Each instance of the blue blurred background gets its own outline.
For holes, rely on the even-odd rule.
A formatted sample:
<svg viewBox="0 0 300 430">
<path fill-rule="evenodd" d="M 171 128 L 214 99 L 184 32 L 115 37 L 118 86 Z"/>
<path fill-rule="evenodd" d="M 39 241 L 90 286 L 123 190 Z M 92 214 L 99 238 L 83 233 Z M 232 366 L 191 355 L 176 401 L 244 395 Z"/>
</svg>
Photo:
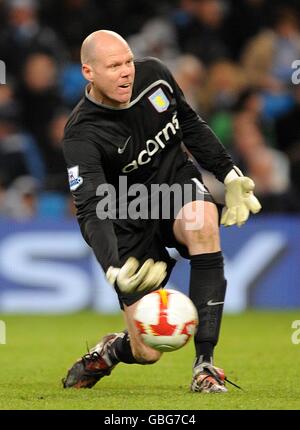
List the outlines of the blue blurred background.
<svg viewBox="0 0 300 430">
<path fill-rule="evenodd" d="M 71 312 L 90 307 L 101 312 L 118 312 L 118 306 L 114 293 L 104 280 L 102 271 L 82 239 L 75 219 L 74 208 L 68 189 L 66 171 L 61 149 L 61 141 L 67 117 L 82 95 L 85 85 L 80 69 L 79 54 L 82 41 L 90 32 L 103 28 L 117 31 L 127 39 L 136 57 L 151 55 L 161 58 L 169 66 L 191 105 L 210 125 L 243 171 L 254 179 L 258 196 L 265 210 L 240 229 L 233 228 L 221 230 L 228 282 L 226 312 L 238 312 L 248 308 L 300 308 L 300 84 L 291 79 L 300 74 L 293 65 L 300 57 L 300 6 L 297 0 L 180 0 L 176 1 L 90 0 L 0 0 L 0 59 L 6 63 L 6 84 L 0 84 L 0 312 Z M 181 259 L 171 250 L 178 261 L 169 285 L 187 292 L 189 263 Z M 207 172 L 203 172 L 206 183 L 217 200 L 223 200 L 223 187 Z"/>
</svg>

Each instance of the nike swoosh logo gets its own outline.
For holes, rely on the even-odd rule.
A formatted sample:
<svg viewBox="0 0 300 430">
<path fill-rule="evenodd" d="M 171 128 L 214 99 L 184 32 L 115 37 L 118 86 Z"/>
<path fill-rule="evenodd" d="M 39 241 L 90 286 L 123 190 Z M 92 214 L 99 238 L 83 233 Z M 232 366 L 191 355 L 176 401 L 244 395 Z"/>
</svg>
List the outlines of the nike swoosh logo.
<svg viewBox="0 0 300 430">
<path fill-rule="evenodd" d="M 132 136 L 129 136 L 124 145 L 121 149 L 121 147 L 118 148 L 118 154 L 122 154 L 125 150 L 129 141 L 130 141 L 131 137 Z"/>
<path fill-rule="evenodd" d="M 214 302 L 211 300 L 210 299 L 207 303 L 208 306 L 213 306 L 217 305 L 224 304 L 224 301 L 220 302 Z"/>
</svg>

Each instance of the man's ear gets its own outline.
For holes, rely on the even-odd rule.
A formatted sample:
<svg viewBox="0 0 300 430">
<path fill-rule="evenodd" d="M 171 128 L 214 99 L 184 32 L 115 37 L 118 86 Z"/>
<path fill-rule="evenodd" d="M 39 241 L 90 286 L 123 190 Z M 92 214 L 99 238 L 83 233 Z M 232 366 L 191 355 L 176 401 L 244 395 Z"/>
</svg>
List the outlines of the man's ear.
<svg viewBox="0 0 300 430">
<path fill-rule="evenodd" d="M 91 66 L 87 64 L 83 64 L 82 67 L 82 73 L 85 79 L 89 81 L 89 82 L 93 82 L 93 71 Z"/>
</svg>

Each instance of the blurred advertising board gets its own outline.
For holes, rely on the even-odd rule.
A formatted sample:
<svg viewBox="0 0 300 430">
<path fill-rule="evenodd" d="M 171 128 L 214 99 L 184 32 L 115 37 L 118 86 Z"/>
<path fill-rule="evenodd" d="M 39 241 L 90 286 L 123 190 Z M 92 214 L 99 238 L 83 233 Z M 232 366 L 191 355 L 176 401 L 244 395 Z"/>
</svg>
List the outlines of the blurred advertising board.
<svg viewBox="0 0 300 430">
<path fill-rule="evenodd" d="M 0 223 L 0 313 L 67 313 L 89 308 L 105 313 L 117 312 L 119 308 L 115 293 L 110 285 L 106 282 L 102 271 L 91 251 L 82 238 L 75 220 L 55 219 L 39 219 L 29 222 L 20 223 L 2 219 Z M 234 227 L 221 229 L 222 243 L 226 264 L 226 275 L 228 283 L 225 307 L 226 312 L 239 312 L 249 308 L 291 309 L 300 307 L 300 217 L 276 216 L 256 216 L 241 228 Z M 189 261 L 181 259 L 175 250 L 170 250 L 171 255 L 178 260 L 167 287 L 175 288 L 188 293 Z"/>
</svg>

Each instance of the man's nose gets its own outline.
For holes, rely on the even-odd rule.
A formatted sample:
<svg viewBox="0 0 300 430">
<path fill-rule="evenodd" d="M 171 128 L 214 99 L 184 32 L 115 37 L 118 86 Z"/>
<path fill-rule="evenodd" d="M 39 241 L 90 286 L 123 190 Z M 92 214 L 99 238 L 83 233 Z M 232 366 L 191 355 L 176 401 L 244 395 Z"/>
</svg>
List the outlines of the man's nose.
<svg viewBox="0 0 300 430">
<path fill-rule="evenodd" d="M 124 77 L 128 76 L 130 73 L 130 68 L 126 65 L 125 64 L 122 68 L 121 72 L 121 76 Z"/>
</svg>

